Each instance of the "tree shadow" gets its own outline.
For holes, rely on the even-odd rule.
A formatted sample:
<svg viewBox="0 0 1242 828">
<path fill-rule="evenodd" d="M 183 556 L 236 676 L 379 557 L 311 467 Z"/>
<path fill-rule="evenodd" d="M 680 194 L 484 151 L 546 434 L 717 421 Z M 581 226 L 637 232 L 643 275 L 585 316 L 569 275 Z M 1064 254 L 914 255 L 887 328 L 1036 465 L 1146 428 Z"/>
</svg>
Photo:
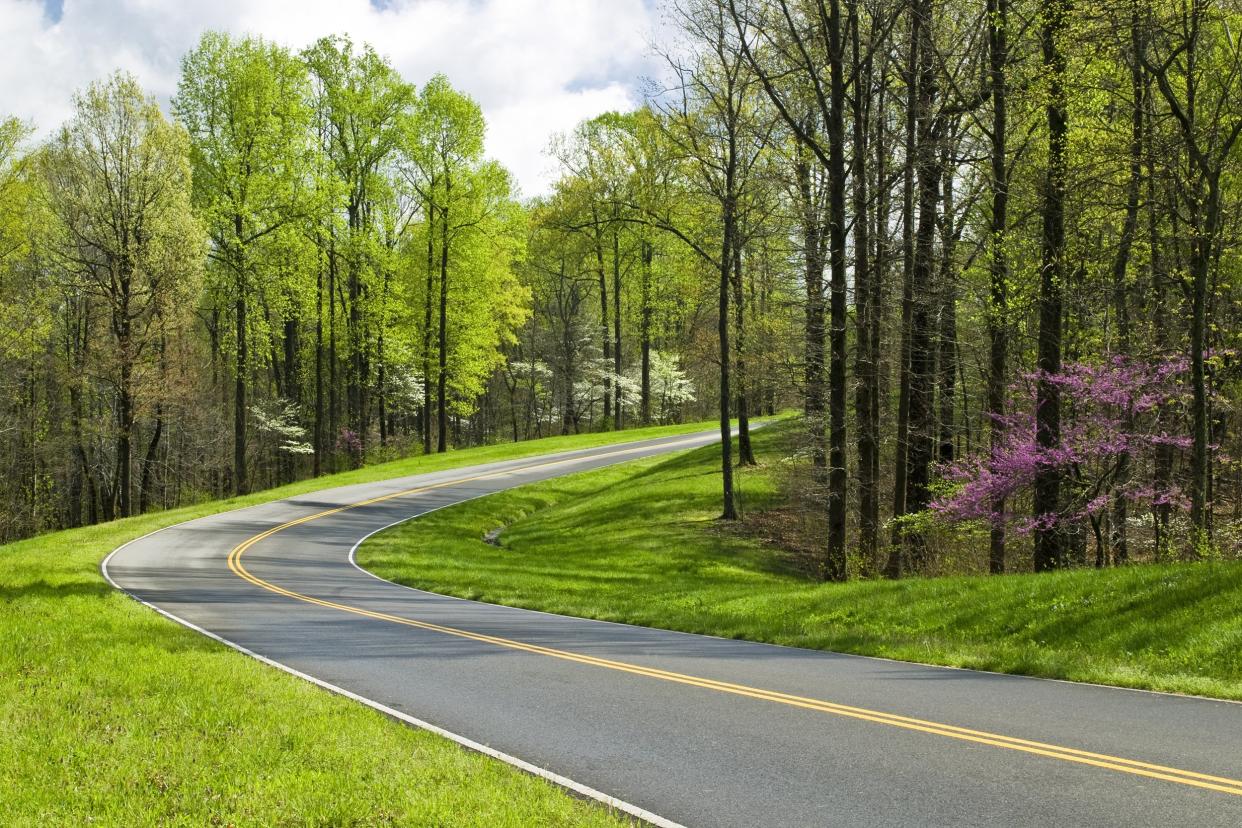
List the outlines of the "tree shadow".
<svg viewBox="0 0 1242 828">
<path fill-rule="evenodd" d="M 83 596 L 101 597 L 112 591 L 111 587 L 101 580 L 97 582 L 87 581 L 73 581 L 57 584 L 42 580 L 37 580 L 18 585 L 8 584 L 0 584 L 0 603 L 10 603 L 23 599 L 59 599 Z"/>
</svg>

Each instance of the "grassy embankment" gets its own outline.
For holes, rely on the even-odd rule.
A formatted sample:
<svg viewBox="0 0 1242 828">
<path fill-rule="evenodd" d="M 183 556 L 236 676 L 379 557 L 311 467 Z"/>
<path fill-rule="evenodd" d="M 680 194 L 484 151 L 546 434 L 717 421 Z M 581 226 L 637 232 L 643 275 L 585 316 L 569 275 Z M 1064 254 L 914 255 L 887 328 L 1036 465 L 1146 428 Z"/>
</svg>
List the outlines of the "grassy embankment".
<svg viewBox="0 0 1242 828">
<path fill-rule="evenodd" d="M 327 487 L 553 451 L 710 428 L 703 424 L 614 434 L 594 434 L 483 448 L 393 462 L 228 500 L 46 535 L 0 547 L 0 825 L 143 824 L 243 825 L 612 825 L 620 821 L 601 806 L 579 801 L 557 787 L 439 737 L 394 723 L 376 712 L 273 669 L 169 621 L 107 586 L 97 569 L 102 558 L 119 544 L 161 527 L 208 514 Z"/>
<path fill-rule="evenodd" d="M 710 448 L 670 458 L 652 459 L 521 488 L 440 511 L 375 536 L 359 550 L 359 563 L 381 576 L 410 585 L 478 600 L 614 621 L 937 664 L 1242 699 L 1242 563 L 1209 563 L 1136 566 L 1102 571 L 1079 570 L 1047 575 L 982 576 L 818 584 L 796 574 L 783 553 L 718 527 L 718 450 Z M 762 468 L 744 473 L 741 485 L 751 509 L 774 497 L 784 429 L 776 427 L 755 434 Z M 503 525 L 497 546 L 482 541 L 484 534 Z"/>
</svg>

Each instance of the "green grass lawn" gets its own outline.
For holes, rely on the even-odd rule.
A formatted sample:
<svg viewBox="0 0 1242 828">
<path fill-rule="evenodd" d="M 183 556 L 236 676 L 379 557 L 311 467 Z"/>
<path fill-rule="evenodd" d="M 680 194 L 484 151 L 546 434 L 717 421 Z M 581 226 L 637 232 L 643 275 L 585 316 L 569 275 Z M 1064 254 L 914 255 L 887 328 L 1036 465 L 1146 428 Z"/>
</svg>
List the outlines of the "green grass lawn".
<svg viewBox="0 0 1242 828">
<path fill-rule="evenodd" d="M 163 526 L 204 515 L 326 487 L 547 452 L 702 429 L 711 424 L 586 435 L 483 448 L 393 462 L 234 499 L 42 536 L 0 547 L 0 825 L 157 824 L 218 825 L 619 825 L 619 817 L 498 761 L 465 750 L 445 739 L 395 723 L 377 712 L 264 665 L 166 619 L 106 585 L 97 569 L 102 558 L 119 544 Z"/>
<path fill-rule="evenodd" d="M 1136 566 L 1102 571 L 1080 570 L 1039 576 L 965 577 L 817 584 L 795 574 L 784 555 L 736 533 L 722 531 L 714 519 L 719 513 L 718 448 L 708 448 L 672 457 L 641 461 L 516 489 L 433 513 L 375 536 L 359 549 L 359 563 L 377 574 L 405 584 L 483 601 L 679 630 L 930 663 L 1229 698 L 1242 700 L 1242 563 L 1210 563 Z M 777 426 L 755 434 L 762 469 L 743 472 L 740 488 L 752 509 L 775 495 L 773 464 L 784 452 L 784 428 Z M 483 542 L 483 534 L 503 525 L 498 546 Z"/>
</svg>

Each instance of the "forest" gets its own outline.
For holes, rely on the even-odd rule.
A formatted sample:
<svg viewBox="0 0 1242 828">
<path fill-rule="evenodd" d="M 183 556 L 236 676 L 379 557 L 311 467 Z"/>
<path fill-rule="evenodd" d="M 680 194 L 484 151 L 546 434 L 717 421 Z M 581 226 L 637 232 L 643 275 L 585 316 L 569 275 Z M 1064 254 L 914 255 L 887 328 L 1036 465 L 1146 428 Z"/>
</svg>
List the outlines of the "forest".
<svg viewBox="0 0 1242 828">
<path fill-rule="evenodd" d="M 1242 545 L 1242 441 L 1238 233 L 1242 222 L 1242 3 L 1226 0 L 667 0 L 654 44 L 665 74 L 646 80 L 643 106 L 586 121 L 548 146 L 559 175 L 549 194 L 527 197 L 485 150 L 481 107 L 442 75 L 415 86 L 370 46 L 331 36 L 296 50 L 257 37 L 208 32 L 182 60 L 176 95 L 163 105 L 123 71 L 81 89 L 63 126 L 0 120 L 0 451 L 0 541 L 219 498 L 402 456 L 568 433 L 717 418 L 721 435 L 720 516 L 737 519 L 737 481 L 753 463 L 750 419 L 793 409 L 798 415 L 781 474 L 816 548 L 814 575 L 827 581 L 952 571 L 1009 572 L 1238 556 Z"/>
</svg>

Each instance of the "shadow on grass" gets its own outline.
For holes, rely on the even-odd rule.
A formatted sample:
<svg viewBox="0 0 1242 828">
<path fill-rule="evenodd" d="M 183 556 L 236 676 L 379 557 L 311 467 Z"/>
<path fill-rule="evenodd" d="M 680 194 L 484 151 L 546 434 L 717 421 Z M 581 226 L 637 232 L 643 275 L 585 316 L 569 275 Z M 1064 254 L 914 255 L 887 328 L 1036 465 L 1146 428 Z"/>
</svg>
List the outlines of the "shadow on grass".
<svg viewBox="0 0 1242 828">
<path fill-rule="evenodd" d="M 113 591 L 102 579 L 98 582 L 82 581 L 72 581 L 59 584 L 38 580 L 18 585 L 8 584 L 0 584 L 0 603 L 8 604 L 23 600 L 61 599 L 80 596 L 101 597 Z"/>
</svg>

